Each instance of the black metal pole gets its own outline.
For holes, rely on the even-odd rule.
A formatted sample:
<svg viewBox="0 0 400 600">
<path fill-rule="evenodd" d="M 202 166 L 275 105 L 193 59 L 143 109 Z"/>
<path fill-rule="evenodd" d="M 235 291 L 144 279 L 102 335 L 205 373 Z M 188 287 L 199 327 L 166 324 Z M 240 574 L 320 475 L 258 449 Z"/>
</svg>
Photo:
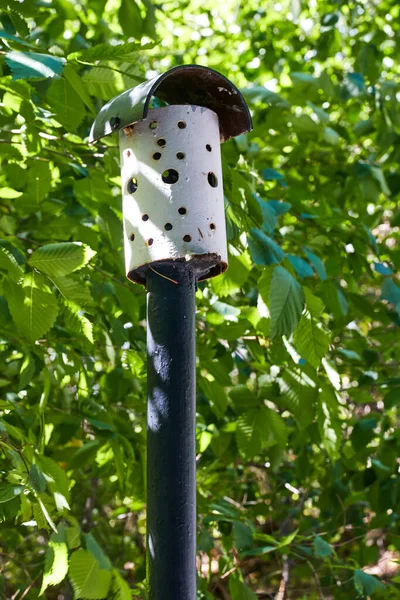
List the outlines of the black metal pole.
<svg viewBox="0 0 400 600">
<path fill-rule="evenodd" d="M 146 272 L 147 290 L 148 411 L 147 450 L 147 583 L 149 600 L 196 600 L 196 474 L 195 451 L 195 370 L 196 364 L 195 341 L 195 302 L 196 278 L 187 262 L 179 262 L 158 264 Z"/>
</svg>

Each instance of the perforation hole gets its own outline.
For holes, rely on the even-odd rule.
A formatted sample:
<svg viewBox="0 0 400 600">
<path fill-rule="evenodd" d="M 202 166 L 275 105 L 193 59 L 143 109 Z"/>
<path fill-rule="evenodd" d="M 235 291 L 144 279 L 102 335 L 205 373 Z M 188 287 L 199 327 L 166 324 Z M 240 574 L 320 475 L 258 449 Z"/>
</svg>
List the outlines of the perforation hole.
<svg viewBox="0 0 400 600">
<path fill-rule="evenodd" d="M 206 144 L 206 150 L 209 152 L 213 151 L 212 150 L 212 148 L 210 144 Z"/>
<path fill-rule="evenodd" d="M 215 230 L 216 229 L 216 225 L 214 223 L 210 223 L 210 226 L 209 226 L 211 230 Z"/>
<path fill-rule="evenodd" d="M 135 239 L 135 235 L 133 232 L 130 236 L 130 241 L 132 241 L 132 243 Z"/>
<path fill-rule="evenodd" d="M 171 223 L 166 223 L 164 227 L 166 231 L 168 231 L 172 230 L 173 226 Z"/>
<path fill-rule="evenodd" d="M 129 181 L 127 187 L 128 193 L 131 194 L 135 193 L 138 187 L 138 182 L 136 178 L 134 177 L 132 177 Z"/>
<path fill-rule="evenodd" d="M 110 124 L 111 128 L 113 131 L 117 129 L 120 126 L 121 120 L 118 116 L 114 116 L 110 118 Z"/>
<path fill-rule="evenodd" d="M 190 242 L 192 238 L 191 237 L 190 235 L 186 234 L 187 235 L 183 236 L 183 241 L 188 242 Z"/>
<path fill-rule="evenodd" d="M 158 124 L 158 122 L 157 121 L 153 121 L 149 124 L 149 128 L 153 130 L 157 128 Z"/>
<path fill-rule="evenodd" d="M 164 147 L 166 144 L 166 140 L 163 138 L 161 138 L 157 140 L 157 143 L 160 147 Z"/>
<path fill-rule="evenodd" d="M 129 158 L 131 155 L 131 151 L 129 150 L 126 151 L 126 156 Z"/>
<path fill-rule="evenodd" d="M 181 207 L 178 209 L 178 213 L 181 215 L 185 215 L 187 213 L 187 209 L 185 207 Z"/>
<path fill-rule="evenodd" d="M 166 169 L 162 174 L 162 179 L 164 183 L 171 184 L 175 184 L 179 179 L 179 172 L 174 169 Z"/>
<path fill-rule="evenodd" d="M 207 177 L 208 179 L 208 181 L 211 187 L 216 188 L 218 185 L 218 180 L 216 176 L 213 172 L 209 172 Z"/>
<path fill-rule="evenodd" d="M 149 215 L 147 214 L 143 214 L 142 216 L 142 220 L 144 221 L 148 221 L 149 219 Z"/>
<path fill-rule="evenodd" d="M 146 243 L 149 247 L 150 246 L 152 245 L 154 240 L 152 239 L 154 238 L 149 238 Z"/>
<path fill-rule="evenodd" d="M 160 152 L 157 152 L 153 154 L 153 159 L 156 160 L 160 160 L 160 159 L 162 155 Z"/>
<path fill-rule="evenodd" d="M 181 160 L 185 158 L 185 154 L 182 152 L 178 152 L 176 155 L 177 159 Z"/>
<path fill-rule="evenodd" d="M 186 122 L 182 121 L 179 121 L 178 124 L 178 128 L 183 129 L 185 129 L 187 125 L 186 126 Z"/>
</svg>

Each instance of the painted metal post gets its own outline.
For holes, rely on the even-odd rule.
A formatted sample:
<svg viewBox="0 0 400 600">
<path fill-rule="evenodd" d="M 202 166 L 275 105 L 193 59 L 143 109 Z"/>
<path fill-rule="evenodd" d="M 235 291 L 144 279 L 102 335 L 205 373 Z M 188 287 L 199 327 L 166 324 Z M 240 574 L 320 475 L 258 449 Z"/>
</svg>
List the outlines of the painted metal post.
<svg viewBox="0 0 400 600">
<path fill-rule="evenodd" d="M 147 528 L 148 600 L 196 600 L 196 474 L 195 451 L 195 417 L 196 413 L 195 392 L 196 359 L 195 346 L 195 298 L 196 284 L 195 275 L 190 265 L 182 263 L 158 265 L 156 272 L 149 270 L 146 283 L 147 293 L 148 408 L 147 417 Z"/>
<path fill-rule="evenodd" d="M 91 129 L 90 142 L 95 141 L 118 130 L 120 144 L 126 274 L 131 281 L 145 285 L 147 289 L 148 412 L 147 467 L 147 583 L 149 600 L 196 600 L 196 588 L 195 367 L 195 292 L 197 282 L 223 273 L 228 266 L 220 144 L 251 129 L 252 123 L 245 101 L 237 88 L 222 75 L 208 68 L 195 65 L 182 65 L 115 97 L 101 109 Z M 153 94 L 170 105 L 162 108 L 149 109 Z"/>
</svg>

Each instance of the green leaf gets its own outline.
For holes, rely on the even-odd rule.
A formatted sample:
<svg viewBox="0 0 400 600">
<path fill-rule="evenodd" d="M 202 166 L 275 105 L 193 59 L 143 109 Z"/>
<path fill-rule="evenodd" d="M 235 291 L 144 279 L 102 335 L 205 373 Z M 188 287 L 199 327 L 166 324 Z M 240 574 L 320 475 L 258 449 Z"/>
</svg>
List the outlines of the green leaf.
<svg viewBox="0 0 400 600">
<path fill-rule="evenodd" d="M 85 115 L 85 108 L 80 96 L 75 89 L 67 79 L 62 78 L 52 83 L 47 94 L 47 99 L 51 109 L 55 114 L 55 119 L 69 131 L 74 131 L 81 123 Z"/>
<path fill-rule="evenodd" d="M 307 257 L 311 263 L 320 279 L 324 282 L 327 278 L 327 275 L 326 270 L 324 264 L 320 258 L 312 252 L 307 249 L 303 249 Z"/>
<path fill-rule="evenodd" d="M 68 64 L 64 70 L 64 76 L 69 83 L 77 93 L 86 106 L 87 106 L 94 117 L 96 116 L 96 110 L 88 92 L 82 80 L 82 79 L 72 65 Z"/>
<path fill-rule="evenodd" d="M 66 530 L 66 541 L 69 549 L 72 550 L 78 548 L 81 544 L 81 531 L 79 526 L 77 523 L 73 522 L 74 523 L 72 527 L 68 527 Z"/>
<path fill-rule="evenodd" d="M 10 501 L 21 494 L 24 490 L 24 486 L 18 485 L 12 485 L 4 484 L 0 486 L 0 503 L 5 503 Z"/>
<path fill-rule="evenodd" d="M 369 596 L 373 595 L 376 591 L 383 591 L 385 588 L 384 584 L 375 577 L 366 573 L 359 569 L 354 571 L 354 585 L 358 593 L 362 594 L 365 596 Z"/>
<path fill-rule="evenodd" d="M 385 396 L 384 399 L 385 409 L 390 409 L 396 406 L 400 405 L 400 389 L 399 387 L 391 389 Z"/>
<path fill-rule="evenodd" d="M 150 49 L 156 45 L 152 42 L 143 44 L 139 42 L 129 42 L 121 44 L 113 45 L 107 43 L 99 44 L 88 49 L 78 51 L 68 55 L 68 60 L 79 60 L 91 62 L 102 60 L 112 60 L 128 62 L 132 62 L 137 60 L 137 53 L 140 51 Z"/>
<path fill-rule="evenodd" d="M 260 402 L 255 393 L 249 389 L 246 385 L 240 384 L 232 388 L 229 393 L 230 398 L 232 399 L 236 410 L 238 414 L 250 408 L 255 408 L 259 406 Z"/>
<path fill-rule="evenodd" d="M 20 192 L 8 187 L 4 187 L 0 189 L 0 198 L 7 199 L 11 200 L 19 197 L 23 194 Z"/>
<path fill-rule="evenodd" d="M 65 323 L 66 327 L 76 333 L 85 337 L 90 343 L 94 344 L 93 331 L 93 323 L 86 317 L 80 313 L 79 308 L 75 305 L 70 305 L 65 312 Z"/>
<path fill-rule="evenodd" d="M 377 426 L 377 422 L 376 418 L 372 417 L 366 417 L 361 419 L 355 424 L 352 432 L 350 436 L 351 442 L 353 447 L 356 452 L 361 452 L 365 450 L 368 445 L 377 435 L 375 429 Z"/>
<path fill-rule="evenodd" d="M 277 444 L 282 447 L 286 446 L 287 436 L 287 431 L 282 417 L 275 411 L 264 406 L 258 408 L 249 410 L 240 415 L 237 422 L 236 431 L 236 438 L 239 450 L 246 458 L 251 458 L 260 452 L 263 447 L 268 447 Z"/>
<path fill-rule="evenodd" d="M 80 549 L 72 554 L 70 561 L 69 576 L 74 592 L 76 600 L 82 599 L 93 600 L 100 600 L 106 598 L 110 589 L 111 579 L 111 572 L 100 568 L 94 556 L 87 550 Z"/>
<path fill-rule="evenodd" d="M 52 534 L 49 541 L 45 556 L 45 562 L 42 586 L 39 595 L 42 595 L 48 587 L 56 585 L 62 582 L 67 574 L 68 570 L 68 550 L 65 537 L 65 531 L 63 527 L 60 527 L 58 531 Z"/>
<path fill-rule="evenodd" d="M 314 555 L 318 558 L 325 558 L 329 556 L 334 553 L 333 547 L 322 538 L 318 536 L 316 536 L 314 540 Z"/>
<path fill-rule="evenodd" d="M 23 362 L 21 366 L 20 373 L 19 384 L 18 386 L 20 390 L 25 389 L 30 383 L 35 373 L 36 363 L 32 356 L 28 353 L 25 357 Z"/>
<path fill-rule="evenodd" d="M 300 257 L 292 255 L 288 255 L 287 257 L 291 264 L 295 270 L 297 275 L 301 278 L 312 277 L 313 275 L 313 271 L 309 264 L 305 260 Z"/>
<path fill-rule="evenodd" d="M 272 276 L 269 305 L 271 317 L 271 338 L 283 335 L 289 336 L 295 329 L 300 318 L 301 313 L 304 307 L 304 294 L 301 287 L 285 268 L 279 266 L 276 267 Z"/>
<path fill-rule="evenodd" d="M 126 37 L 133 37 L 140 40 L 143 34 L 143 24 L 140 9 L 134 0 L 122 0 L 118 14 L 119 23 Z"/>
<path fill-rule="evenodd" d="M 22 286 L 13 283 L 7 284 L 7 300 L 10 312 L 20 332 L 32 341 L 36 340 L 46 333 L 52 326 L 58 314 L 58 307 L 56 299 L 49 289 L 46 283 L 42 277 L 34 273 L 30 273 L 24 276 Z"/>
<path fill-rule="evenodd" d="M 237 578 L 232 575 L 229 579 L 229 589 L 231 596 L 231 600 L 257 600 L 256 594 L 246 585 Z"/>
<path fill-rule="evenodd" d="M 234 521 L 233 526 L 233 536 L 235 545 L 239 552 L 248 549 L 252 546 L 253 542 L 253 532 L 251 528 L 243 522 L 239 521 Z"/>
<path fill-rule="evenodd" d="M 263 269 L 263 272 L 257 283 L 257 287 L 260 295 L 265 304 L 269 307 L 270 305 L 270 296 L 272 279 L 275 267 L 271 267 Z"/>
<path fill-rule="evenodd" d="M 400 304 L 400 287 L 396 285 L 392 279 L 387 278 L 382 282 L 381 290 L 382 298 L 390 303 L 395 305 Z"/>
<path fill-rule="evenodd" d="M 114 575 L 112 590 L 114 593 L 113 600 L 132 600 L 132 593 L 130 588 L 126 581 L 122 577 L 115 568 L 113 571 L 113 577 Z"/>
<path fill-rule="evenodd" d="M 54 78 L 60 76 L 66 63 L 65 58 L 31 52 L 22 52 L 13 50 L 6 54 L 6 61 L 10 68 L 12 73 L 13 80 L 22 79 L 31 79 Z"/>
<path fill-rule="evenodd" d="M 3 39 L 9 40 L 31 48 L 34 49 L 34 45 L 31 44 L 22 39 L 21 38 L 14 35 L 7 31 L 1 30 L 0 31 L 0 38 Z"/>
<path fill-rule="evenodd" d="M 113 569 L 109 559 L 106 555 L 103 550 L 94 537 L 91 533 L 90 533 L 85 536 L 86 546 L 87 550 L 94 556 L 98 564 L 101 569 L 109 570 Z"/>
<path fill-rule="evenodd" d="M 318 390 L 315 384 L 300 369 L 296 370 L 291 370 L 286 368 L 281 377 L 278 378 L 279 385 L 282 397 L 274 399 L 278 405 L 291 411 L 296 419 L 300 429 L 304 429 L 313 422 L 315 410 L 315 404 L 318 394 Z"/>
<path fill-rule="evenodd" d="M 311 364 L 314 368 L 318 368 L 322 359 L 328 351 L 329 347 L 330 339 L 329 333 L 318 323 L 314 320 L 308 311 L 304 314 L 303 314 L 297 327 L 294 334 L 294 343 L 299 354 Z"/>
<path fill-rule="evenodd" d="M 39 210 L 41 207 L 41 203 L 47 195 L 51 188 L 52 179 L 50 166 L 48 162 L 34 160 L 30 160 L 28 163 L 28 176 L 26 188 L 22 197 L 17 199 L 15 202 L 16 206 L 27 212 L 33 212 Z"/>
<path fill-rule="evenodd" d="M 332 462 L 338 457 L 342 438 L 342 434 L 340 424 L 338 421 L 338 405 L 336 397 L 332 389 L 323 383 L 318 399 L 317 416 L 317 421 L 323 446 Z"/>
<path fill-rule="evenodd" d="M 29 483 L 33 488 L 36 492 L 41 493 L 45 491 L 47 486 L 46 485 L 46 480 L 40 468 L 37 464 L 33 464 L 30 469 L 29 473 L 29 477 L 28 479 Z"/>
<path fill-rule="evenodd" d="M 375 262 L 374 265 L 375 271 L 380 274 L 385 276 L 389 276 L 393 275 L 393 272 L 391 268 L 384 264 L 379 262 Z"/>
<path fill-rule="evenodd" d="M 303 139 L 303 136 L 317 136 L 321 133 L 322 129 L 321 125 L 313 120 L 308 114 L 303 114 L 298 116 L 293 117 L 292 121 L 293 129 L 297 134 L 299 134 L 301 139 Z"/>
<path fill-rule="evenodd" d="M 111 98 L 115 96 L 123 90 L 123 79 L 121 73 L 98 66 L 93 68 L 82 76 L 82 80 L 90 95 L 95 96 L 107 101 Z M 107 48 L 112 50 L 115 47 L 107 45 Z"/>
<path fill-rule="evenodd" d="M 265 201 L 257 195 L 256 197 L 257 201 L 260 207 L 262 216 L 262 227 L 266 233 L 272 235 L 276 227 L 277 223 L 277 214 L 274 209 L 270 202 Z"/>
<path fill-rule="evenodd" d="M 20 280 L 23 275 L 23 271 L 22 269 L 13 255 L 13 254 L 4 248 L 0 247 L 0 272 L 5 271 L 7 275 L 11 280 L 16 282 Z"/>
<path fill-rule="evenodd" d="M 334 146 L 337 145 L 340 141 L 340 137 L 339 135 L 333 128 L 329 127 L 325 127 L 324 131 L 323 132 L 323 139 L 329 144 Z"/>
<path fill-rule="evenodd" d="M 83 306 L 94 303 L 88 287 L 83 279 L 75 279 L 71 277 L 53 277 L 52 280 L 64 298 L 66 300 L 79 306 Z"/>
<path fill-rule="evenodd" d="M 262 556 L 269 553 L 274 552 L 277 550 L 277 546 L 273 546 L 265 545 L 266 546 L 261 546 L 247 550 L 241 553 L 241 557 L 254 556 Z"/>
<path fill-rule="evenodd" d="M 259 453 L 262 447 L 261 435 L 259 429 L 259 421 L 260 409 L 247 411 L 238 417 L 236 429 L 236 440 L 240 453 L 247 458 L 251 458 Z"/>
<path fill-rule="evenodd" d="M 227 271 L 218 277 L 211 280 L 212 286 L 215 292 L 221 297 L 229 296 L 241 289 L 244 284 L 250 275 L 251 261 L 247 252 L 246 252 L 239 256 L 231 255 L 229 257 L 229 267 Z"/>
<path fill-rule="evenodd" d="M 112 209 L 107 206 L 101 206 L 98 210 L 98 214 L 96 218 L 96 222 L 102 235 L 106 242 L 110 244 L 112 248 L 116 249 L 120 248 L 122 243 L 121 226 L 120 220 Z"/>
<path fill-rule="evenodd" d="M 110 192 L 108 187 L 104 185 L 104 178 L 103 174 L 96 171 L 90 173 L 85 177 L 81 179 L 75 179 L 74 184 L 74 192 L 80 204 L 89 210 L 97 213 L 99 209 L 99 203 L 103 203 L 110 204 Z"/>
<path fill-rule="evenodd" d="M 284 258 L 285 254 L 281 248 L 272 240 L 261 231 L 254 228 L 249 231 L 248 240 L 249 249 L 252 259 L 256 264 L 269 266 L 280 262 Z"/>
<path fill-rule="evenodd" d="M 275 170 L 271 168 L 264 168 L 261 172 L 263 179 L 267 181 L 276 181 L 280 182 L 281 185 L 286 185 L 284 182 L 284 177 L 282 174 Z"/>
<path fill-rule="evenodd" d="M 40 497 L 36 496 L 36 501 L 33 506 L 33 511 L 36 522 L 39 529 L 44 529 L 48 530 L 51 529 L 55 532 L 57 532 L 57 529 L 51 517 L 48 509 Z"/>
<path fill-rule="evenodd" d="M 70 497 L 69 487 L 70 485 L 69 480 L 64 470 L 51 458 L 44 456 L 40 458 L 40 464 L 48 489 L 53 495 L 57 510 L 61 511 L 64 509 L 69 509 Z"/>
<path fill-rule="evenodd" d="M 62 242 L 64 243 L 50 244 L 46 245 L 33 252 L 28 262 L 31 266 L 35 267 L 50 277 L 62 277 L 84 267 L 96 253 L 89 246 L 75 242 Z"/>
<path fill-rule="evenodd" d="M 304 287 L 303 290 L 305 295 L 306 305 L 312 317 L 318 319 L 322 313 L 325 307 L 321 299 L 313 294 L 308 288 Z"/>
<path fill-rule="evenodd" d="M 272 199 L 268 201 L 268 203 L 273 209 L 276 215 L 279 216 L 289 211 L 292 206 L 293 205 L 287 202 L 281 201 L 280 201 Z"/>
<path fill-rule="evenodd" d="M 199 385 L 204 394 L 208 399 L 210 403 L 211 407 L 213 411 L 219 418 L 223 417 L 227 407 L 228 399 L 223 387 L 216 382 L 218 381 L 209 381 L 206 377 L 201 377 L 199 381 Z"/>
<path fill-rule="evenodd" d="M 5 498 L 0 503 L 0 522 L 9 521 L 14 520 L 16 516 L 17 516 L 21 509 L 21 494 L 24 489 L 22 486 L 8 486 L 2 485 L 0 488 L 0 498 Z M 6 488 L 16 488 L 12 490 Z M 22 488 L 19 492 L 18 488 Z"/>
</svg>

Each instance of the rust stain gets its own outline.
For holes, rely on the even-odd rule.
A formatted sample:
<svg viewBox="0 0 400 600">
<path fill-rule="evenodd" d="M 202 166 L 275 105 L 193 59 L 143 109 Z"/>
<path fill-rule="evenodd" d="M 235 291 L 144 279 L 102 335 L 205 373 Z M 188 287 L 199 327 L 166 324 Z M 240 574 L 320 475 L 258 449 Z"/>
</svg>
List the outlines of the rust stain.
<svg viewBox="0 0 400 600">
<path fill-rule="evenodd" d="M 133 135 L 134 131 L 134 127 L 135 126 L 131 125 L 124 128 L 123 129 L 124 132 L 127 137 L 131 137 Z"/>
</svg>

